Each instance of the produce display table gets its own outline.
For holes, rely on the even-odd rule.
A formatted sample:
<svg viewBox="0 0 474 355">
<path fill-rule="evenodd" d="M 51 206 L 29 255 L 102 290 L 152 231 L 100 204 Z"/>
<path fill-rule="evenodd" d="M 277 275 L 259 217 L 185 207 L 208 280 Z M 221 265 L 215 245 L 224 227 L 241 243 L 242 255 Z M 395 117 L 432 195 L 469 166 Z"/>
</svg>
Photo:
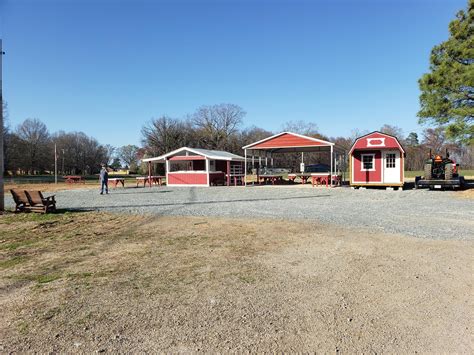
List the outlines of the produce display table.
<svg viewBox="0 0 474 355">
<path fill-rule="evenodd" d="M 122 187 L 124 187 L 125 179 L 123 178 L 110 178 L 109 177 L 108 182 L 113 184 L 115 188 L 120 182 L 122 185 Z"/>
<path fill-rule="evenodd" d="M 279 183 L 283 181 L 283 176 L 281 175 L 273 175 L 267 174 L 265 175 L 259 175 L 258 177 L 258 181 L 259 183 L 263 182 L 265 184 L 269 182 L 273 185 L 276 183 Z"/>
<path fill-rule="evenodd" d="M 293 182 L 295 182 L 295 180 L 298 176 L 301 180 L 302 184 L 306 184 L 311 177 L 312 176 L 311 173 L 291 173 L 293 174 L 288 174 L 288 179 Z"/>
<path fill-rule="evenodd" d="M 163 180 L 167 177 L 163 176 L 151 176 L 151 184 L 158 185 L 160 186 L 163 185 Z M 147 183 L 150 183 L 148 175 L 144 177 L 136 177 L 136 187 L 140 186 L 139 185 L 139 184 L 143 184 L 143 187 L 145 187 Z"/>
<path fill-rule="evenodd" d="M 312 185 L 313 187 L 319 185 L 323 185 L 325 184 L 327 188 L 328 187 L 331 181 L 330 180 L 330 174 L 328 173 L 312 173 L 311 175 Z M 332 175 L 332 180 L 335 184 L 336 186 L 340 186 L 341 184 L 342 176 L 340 175 Z"/>
</svg>

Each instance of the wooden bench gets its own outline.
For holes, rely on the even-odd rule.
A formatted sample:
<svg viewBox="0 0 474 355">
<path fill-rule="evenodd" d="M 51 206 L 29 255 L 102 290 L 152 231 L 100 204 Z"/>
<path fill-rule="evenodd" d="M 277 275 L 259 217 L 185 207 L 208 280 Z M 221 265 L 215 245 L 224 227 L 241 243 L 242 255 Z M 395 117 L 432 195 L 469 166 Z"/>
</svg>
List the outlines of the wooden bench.
<svg viewBox="0 0 474 355">
<path fill-rule="evenodd" d="M 56 212 L 56 203 L 54 195 L 46 197 L 42 195 L 41 191 L 27 191 L 19 189 L 11 189 L 10 191 L 16 204 L 15 208 L 15 212 L 41 212 L 39 213 Z"/>
</svg>

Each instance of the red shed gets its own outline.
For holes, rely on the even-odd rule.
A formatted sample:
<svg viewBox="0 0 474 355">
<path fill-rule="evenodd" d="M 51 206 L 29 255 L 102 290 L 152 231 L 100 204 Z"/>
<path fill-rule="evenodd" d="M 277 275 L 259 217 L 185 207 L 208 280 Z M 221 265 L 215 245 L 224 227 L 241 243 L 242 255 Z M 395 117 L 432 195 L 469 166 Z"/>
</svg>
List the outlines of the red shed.
<svg viewBox="0 0 474 355">
<path fill-rule="evenodd" d="M 403 186 L 404 180 L 404 163 L 405 151 L 396 137 L 376 131 L 356 139 L 349 153 L 350 165 L 350 186 L 389 186 L 398 187 Z"/>
<path fill-rule="evenodd" d="M 223 151 L 210 150 L 194 148 L 183 147 L 158 157 L 142 159 L 143 162 L 154 163 L 164 163 L 166 168 L 166 178 L 167 186 L 208 186 L 219 183 L 225 183 L 231 185 L 243 184 L 244 172 L 243 174 L 244 157 Z"/>
</svg>

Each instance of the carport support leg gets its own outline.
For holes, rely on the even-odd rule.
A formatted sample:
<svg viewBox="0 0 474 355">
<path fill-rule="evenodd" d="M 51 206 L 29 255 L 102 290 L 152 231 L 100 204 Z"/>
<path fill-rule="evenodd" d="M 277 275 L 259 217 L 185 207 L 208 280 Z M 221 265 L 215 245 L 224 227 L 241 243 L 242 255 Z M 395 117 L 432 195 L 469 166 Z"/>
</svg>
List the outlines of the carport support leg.
<svg viewBox="0 0 474 355">
<path fill-rule="evenodd" d="M 244 186 L 247 186 L 246 175 L 247 177 L 247 151 L 245 148 L 244 153 Z"/>
<path fill-rule="evenodd" d="M 230 184 L 230 178 L 231 162 L 229 161 L 227 161 L 227 185 L 229 188 Z"/>
<path fill-rule="evenodd" d="M 151 162 L 148 162 L 148 179 L 150 189 L 152 187 L 151 178 Z"/>
<path fill-rule="evenodd" d="M 333 187 L 333 145 L 331 145 L 331 149 L 330 152 L 331 156 L 330 173 L 330 186 Z"/>
</svg>

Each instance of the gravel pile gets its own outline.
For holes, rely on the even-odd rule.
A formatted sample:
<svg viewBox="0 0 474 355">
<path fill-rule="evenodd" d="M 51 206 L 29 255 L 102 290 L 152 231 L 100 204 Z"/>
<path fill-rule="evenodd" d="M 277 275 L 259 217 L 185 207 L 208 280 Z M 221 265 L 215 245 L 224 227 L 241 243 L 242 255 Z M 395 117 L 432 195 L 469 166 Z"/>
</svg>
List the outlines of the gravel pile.
<svg viewBox="0 0 474 355">
<path fill-rule="evenodd" d="M 73 190 L 56 192 L 59 209 L 92 210 L 145 214 L 238 217 L 259 218 L 300 219 L 348 227 L 363 227 L 379 232 L 397 233 L 424 238 L 439 239 L 474 240 L 474 201 L 456 197 L 454 192 L 447 192 L 420 190 L 393 191 L 379 190 L 354 190 L 347 188 L 311 188 L 261 186 L 257 187 L 215 187 L 207 188 L 189 187 L 173 188 L 163 187 L 143 188 L 117 188 L 111 191 L 109 195 L 101 195 L 95 190 Z M 8 197 L 6 202 L 8 206 L 13 206 L 13 201 Z"/>
</svg>

